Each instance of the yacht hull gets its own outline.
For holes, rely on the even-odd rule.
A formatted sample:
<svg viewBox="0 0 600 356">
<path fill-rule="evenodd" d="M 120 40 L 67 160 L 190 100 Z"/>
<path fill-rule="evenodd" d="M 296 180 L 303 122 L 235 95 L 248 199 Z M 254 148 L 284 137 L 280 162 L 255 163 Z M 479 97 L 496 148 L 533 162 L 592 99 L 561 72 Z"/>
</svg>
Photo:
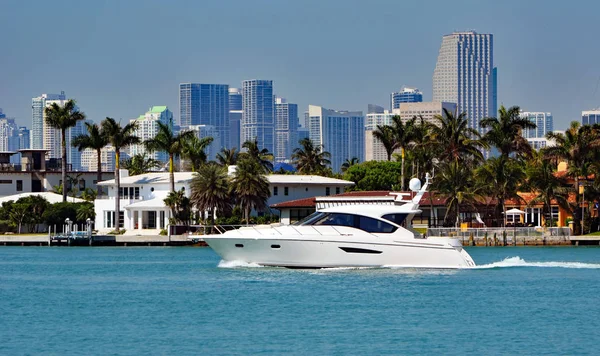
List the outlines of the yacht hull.
<svg viewBox="0 0 600 356">
<path fill-rule="evenodd" d="M 263 237 L 251 238 L 220 235 L 205 236 L 205 242 L 226 261 L 239 261 L 267 266 L 274 266 L 298 268 L 366 267 L 375 267 L 392 266 L 412 268 L 435 268 L 444 269 L 467 268 L 476 265 L 457 240 L 445 239 L 415 239 L 368 242 L 357 242 L 349 238 L 345 239 L 341 236 L 321 236 L 310 238 L 303 236 L 279 238 L 267 238 Z"/>
</svg>

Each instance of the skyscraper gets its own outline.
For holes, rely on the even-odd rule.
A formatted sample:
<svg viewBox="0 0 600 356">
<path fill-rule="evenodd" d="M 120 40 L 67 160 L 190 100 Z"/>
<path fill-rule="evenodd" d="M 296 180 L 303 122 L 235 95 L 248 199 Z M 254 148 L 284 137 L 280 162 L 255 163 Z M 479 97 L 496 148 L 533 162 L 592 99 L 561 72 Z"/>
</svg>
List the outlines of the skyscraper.
<svg viewBox="0 0 600 356">
<path fill-rule="evenodd" d="M 43 94 L 40 96 L 32 99 L 32 118 L 31 141 L 30 147 L 33 149 L 41 149 L 46 148 L 44 140 L 45 127 L 44 112 L 45 108 L 55 102 L 60 105 L 64 105 L 66 98 L 64 91 L 59 94 Z"/>
<path fill-rule="evenodd" d="M 465 112 L 469 121 L 469 126 L 482 132 L 479 126 L 480 120 L 486 117 L 496 117 L 497 108 L 497 71 L 493 63 L 493 34 L 479 34 L 472 31 L 467 32 L 457 32 L 443 36 L 433 76 L 433 102 L 449 102 L 457 104 L 457 109 L 459 113 Z"/>
<path fill-rule="evenodd" d="M 183 129 L 191 125 L 213 125 L 220 134 L 222 146 L 226 146 L 229 141 L 230 122 L 229 121 L 229 86 L 225 84 L 209 84 L 187 83 L 180 83 L 180 116 L 179 125 Z"/>
<path fill-rule="evenodd" d="M 289 103 L 283 98 L 275 98 L 275 148 L 274 152 L 275 162 L 282 162 L 291 159 L 291 155 L 294 148 L 298 147 L 298 142 L 297 135 L 299 118 L 298 117 L 298 105 Z"/>
<path fill-rule="evenodd" d="M 155 137 L 159 129 L 158 122 L 168 125 L 173 125 L 173 115 L 167 106 L 153 106 L 144 115 L 140 115 L 137 119 L 129 120 L 132 122 L 137 122 L 138 126 L 134 134 L 135 136 L 139 137 L 141 142 Z M 147 153 L 149 157 L 167 164 L 169 158 L 167 152 L 157 151 L 151 153 Z M 130 155 L 143 154 L 146 150 L 143 144 L 138 144 L 130 146 Z"/>
<path fill-rule="evenodd" d="M 362 112 L 355 112 L 328 110 L 319 106 L 309 105 L 309 121 L 310 139 L 317 145 L 323 145 L 323 150 L 331 153 L 331 167 L 334 172 L 339 172 L 342 165 L 345 160 L 355 157 L 364 162 L 365 146 L 365 120 Z"/>
<path fill-rule="evenodd" d="M 523 130 L 522 136 L 523 135 L 534 149 L 540 149 L 548 146 L 549 142 L 546 138 L 546 134 L 553 131 L 553 118 L 551 112 L 526 112 L 520 111 L 520 117 L 528 119 L 532 123 L 536 124 L 536 128 Z"/>
<path fill-rule="evenodd" d="M 254 140 L 256 137 L 260 149 L 265 148 L 274 153 L 274 107 L 273 84 L 272 80 L 246 80 L 242 82 L 243 112 L 241 127 L 241 141 Z"/>
<path fill-rule="evenodd" d="M 395 109 L 399 109 L 401 103 L 406 103 L 423 102 L 423 97 L 422 93 L 418 88 L 403 87 L 399 92 L 395 92 L 391 93 L 390 98 L 390 111 Z"/>
<path fill-rule="evenodd" d="M 242 95 L 240 89 L 236 88 L 229 88 L 229 109 L 230 131 L 230 139 L 228 144 L 230 148 L 236 147 L 237 149 L 241 148 L 241 123 L 243 112 L 243 100 Z"/>
<path fill-rule="evenodd" d="M 592 109 L 594 110 L 582 111 L 582 119 L 581 121 L 582 125 L 589 125 L 600 124 L 600 109 Z"/>
</svg>

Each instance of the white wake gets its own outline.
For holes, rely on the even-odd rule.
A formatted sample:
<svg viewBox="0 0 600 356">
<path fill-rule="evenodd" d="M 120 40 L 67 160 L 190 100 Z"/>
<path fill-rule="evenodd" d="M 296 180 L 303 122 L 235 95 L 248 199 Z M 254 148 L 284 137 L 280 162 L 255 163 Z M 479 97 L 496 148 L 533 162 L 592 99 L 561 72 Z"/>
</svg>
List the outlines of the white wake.
<svg viewBox="0 0 600 356">
<path fill-rule="evenodd" d="M 260 268 L 265 267 L 255 263 L 250 263 L 243 261 L 235 260 L 231 261 L 221 260 L 218 265 L 219 268 Z"/>
<path fill-rule="evenodd" d="M 518 256 L 514 257 L 510 257 L 498 262 L 472 267 L 469 269 L 490 269 L 494 268 L 515 267 L 530 267 L 553 268 L 562 268 L 585 269 L 600 269 L 600 264 L 591 263 L 575 262 L 552 261 L 544 262 L 528 262 Z"/>
</svg>

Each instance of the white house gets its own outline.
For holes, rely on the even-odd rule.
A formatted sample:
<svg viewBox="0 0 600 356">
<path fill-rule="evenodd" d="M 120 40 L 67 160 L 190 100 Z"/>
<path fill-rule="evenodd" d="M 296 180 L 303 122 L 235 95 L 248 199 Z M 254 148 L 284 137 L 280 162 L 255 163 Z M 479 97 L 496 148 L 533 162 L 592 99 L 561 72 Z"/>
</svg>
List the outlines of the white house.
<svg viewBox="0 0 600 356">
<path fill-rule="evenodd" d="M 130 233 L 138 232 L 140 234 L 156 234 L 168 225 L 170 209 L 163 203 L 170 189 L 169 172 L 156 172 L 133 176 L 128 176 L 127 170 L 121 170 L 120 221 L 119 225 Z M 270 183 L 271 198 L 267 202 L 269 206 L 288 200 L 343 193 L 345 188 L 354 184 L 353 182 L 337 179 L 318 176 L 300 175 L 282 175 L 272 174 L 267 176 Z M 95 201 L 96 228 L 105 231 L 114 229 L 115 223 L 115 179 L 99 182 L 100 186 L 107 187 L 108 193 L 107 197 L 101 197 Z M 175 172 L 175 189 L 180 191 L 183 187 L 186 196 L 190 194 L 190 183 L 195 173 L 189 172 Z"/>
</svg>

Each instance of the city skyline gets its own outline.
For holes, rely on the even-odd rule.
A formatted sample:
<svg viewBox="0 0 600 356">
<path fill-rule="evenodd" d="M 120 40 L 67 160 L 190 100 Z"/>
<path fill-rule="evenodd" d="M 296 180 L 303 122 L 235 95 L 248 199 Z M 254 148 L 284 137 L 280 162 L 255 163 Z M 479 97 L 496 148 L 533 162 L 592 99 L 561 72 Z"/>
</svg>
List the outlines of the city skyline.
<svg viewBox="0 0 600 356">
<path fill-rule="evenodd" d="M 30 11 L 31 4 L 8 2 L 0 4 L 0 11 L 11 15 L 5 19 L 6 28 L 13 28 L 15 32 L 4 31 L 1 35 L 4 55 L 0 61 L 5 85 L 0 90 L 0 105 L 8 117 L 15 117 L 18 125 L 30 127 L 30 100 L 41 93 L 68 92 L 92 121 L 97 122 L 108 116 L 125 121 L 137 116 L 140 110 L 151 105 L 167 105 L 176 111 L 178 107 L 177 85 L 184 82 L 225 83 L 237 88 L 243 79 L 264 78 L 275 81 L 278 93 L 283 93 L 303 111 L 311 104 L 366 112 L 368 103 L 386 106 L 389 94 L 403 85 L 417 86 L 424 93 L 423 102 L 432 100 L 431 74 L 434 68 L 441 37 L 456 30 L 476 29 L 480 33 L 494 34 L 494 64 L 500 69 L 498 79 L 498 105 L 518 105 L 525 111 L 548 111 L 554 114 L 556 129 L 565 129 L 570 121 L 579 120 L 582 111 L 600 106 L 599 71 L 593 60 L 600 50 L 589 46 L 595 35 L 592 15 L 600 6 L 592 2 L 576 7 L 561 4 L 551 7 L 540 1 L 526 2 L 479 2 L 476 8 L 470 1 L 460 1 L 450 4 L 438 1 L 435 12 L 427 11 L 428 5 L 383 2 L 357 3 L 332 1 L 325 4 L 315 3 L 306 5 L 262 2 L 227 4 L 209 1 L 196 4 L 145 2 L 72 4 L 39 2 L 34 13 Z M 366 42 L 370 44 L 369 48 L 386 48 L 386 56 L 373 56 L 370 50 L 358 50 L 351 56 L 305 56 L 307 50 L 335 52 Z M 204 40 L 201 48 L 188 50 L 185 56 L 173 55 L 194 36 L 218 25 L 227 28 Z M 66 51 L 52 45 L 52 41 L 40 43 L 34 39 L 48 27 L 58 36 L 72 38 L 73 45 Z M 403 20 L 403 25 L 415 29 L 413 36 L 398 38 L 393 46 L 389 46 L 392 30 L 397 29 L 397 19 L 393 13 L 414 13 Z M 141 25 L 146 17 L 159 11 L 174 25 L 159 29 Z M 148 46 L 165 42 L 168 49 L 145 56 Z M 331 28 L 328 20 L 334 15 L 352 20 Z M 50 25 L 49 19 L 77 14 L 72 20 Z M 251 15 L 274 20 L 255 22 Z M 447 15 L 452 14 L 454 25 L 448 26 Z M 278 51 L 266 51 L 276 43 Z M 574 56 L 585 49 L 587 56 Z M 566 20 L 563 26 L 548 26 Z M 257 41 L 262 35 L 270 41 Z M 273 14 L 292 14 L 280 18 Z M 113 26 L 103 26 L 109 19 Z M 529 26 L 534 21 L 540 26 Z"/>
</svg>

